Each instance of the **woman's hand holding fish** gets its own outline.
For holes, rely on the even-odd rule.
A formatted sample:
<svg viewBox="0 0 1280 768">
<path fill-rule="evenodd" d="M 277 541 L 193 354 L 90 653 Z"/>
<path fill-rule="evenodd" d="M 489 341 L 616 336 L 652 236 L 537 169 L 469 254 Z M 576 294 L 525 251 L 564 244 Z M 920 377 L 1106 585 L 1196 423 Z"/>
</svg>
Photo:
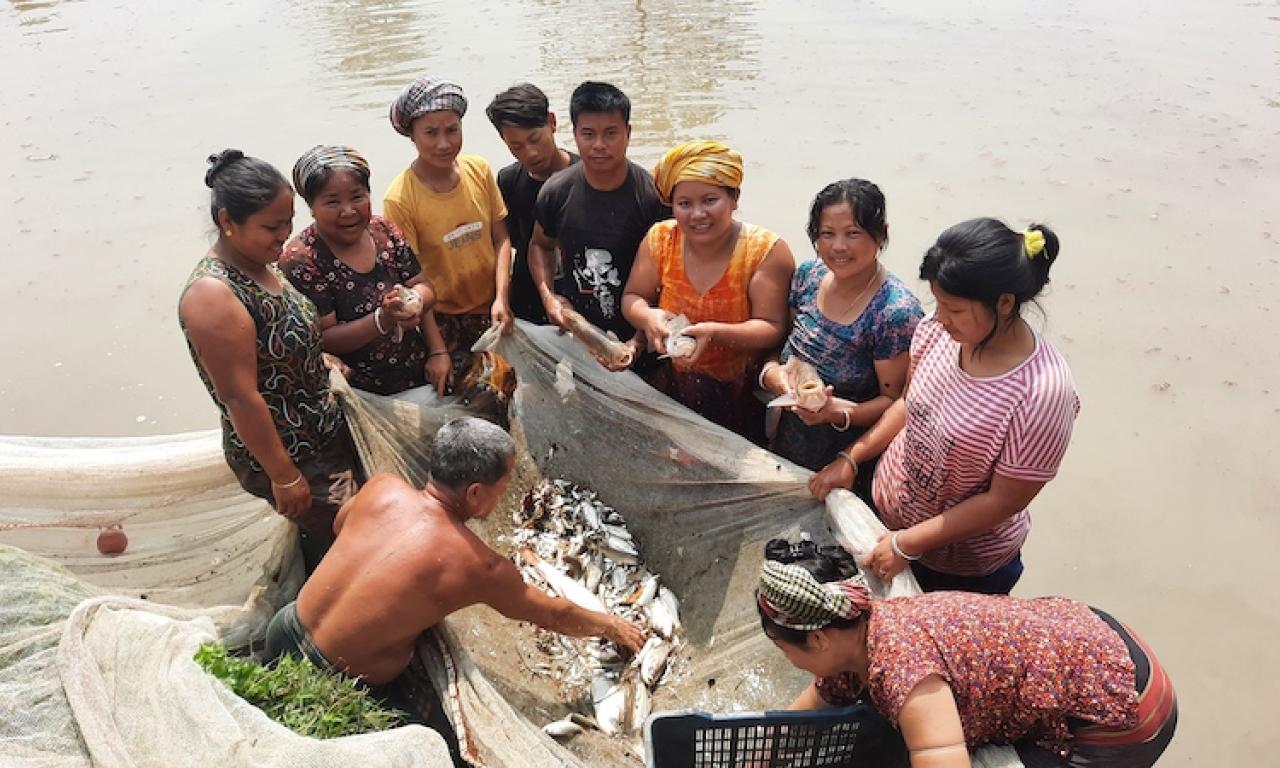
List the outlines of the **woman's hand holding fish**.
<svg viewBox="0 0 1280 768">
<path fill-rule="evenodd" d="M 693 351 L 688 357 L 684 358 L 683 362 L 691 365 L 697 363 L 702 353 L 713 340 L 723 324 L 716 322 L 700 322 L 688 326 L 681 332 L 686 336 L 693 338 L 696 343 Z"/>
<path fill-rule="evenodd" d="M 327 370 L 336 370 L 341 373 L 344 377 L 349 377 L 351 373 L 350 367 L 339 357 L 330 353 L 324 352 L 322 355 L 322 362 Z"/>
<path fill-rule="evenodd" d="M 790 411 L 800 418 L 802 422 L 808 426 L 815 426 L 825 424 L 830 424 L 846 430 L 853 409 L 857 407 L 857 403 L 834 396 L 834 389 L 830 384 L 825 387 L 826 401 L 821 409 L 815 412 L 799 406 L 791 406 Z"/>
<path fill-rule="evenodd" d="M 643 332 L 648 341 L 650 349 L 660 355 L 669 354 L 666 345 L 668 333 L 667 325 L 672 317 L 670 313 L 662 309 L 654 307 L 647 311 L 642 327 L 638 328 L 638 332 Z"/>
<path fill-rule="evenodd" d="M 407 306 L 401 295 L 401 286 L 397 284 L 382 297 L 381 308 L 385 316 L 401 327 L 412 327 L 417 325 L 421 310 L 421 305 L 413 306 Z"/>
</svg>

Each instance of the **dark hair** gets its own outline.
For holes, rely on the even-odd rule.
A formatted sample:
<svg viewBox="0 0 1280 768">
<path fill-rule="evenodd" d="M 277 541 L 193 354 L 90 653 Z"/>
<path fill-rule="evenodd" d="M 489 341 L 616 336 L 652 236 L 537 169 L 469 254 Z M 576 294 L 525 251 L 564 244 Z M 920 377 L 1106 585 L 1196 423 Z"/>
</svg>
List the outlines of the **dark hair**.
<svg viewBox="0 0 1280 768">
<path fill-rule="evenodd" d="M 996 315 L 998 298 L 1007 293 L 1014 297 L 1014 316 L 1018 315 L 1022 304 L 1037 297 L 1049 280 L 1049 270 L 1059 254 L 1059 238 L 1046 225 L 1031 224 L 1027 231 L 1038 231 L 1044 235 L 1044 250 L 1032 258 L 1027 252 L 1023 233 L 1015 232 L 999 220 L 992 218 L 979 218 L 963 222 L 946 229 L 924 255 L 919 274 L 921 279 L 934 283 L 946 293 L 962 298 L 980 302 Z M 998 326 L 998 322 L 975 348 L 980 349 L 996 332 Z"/>
<path fill-rule="evenodd" d="M 549 120 L 549 104 L 546 95 L 535 85 L 528 83 L 522 83 L 511 87 L 496 95 L 486 109 L 486 114 L 493 125 L 500 132 L 503 125 L 510 125 L 522 128 L 536 128 L 546 125 Z"/>
<path fill-rule="evenodd" d="M 819 546 L 807 539 L 792 542 L 786 539 L 776 538 L 768 541 L 764 549 L 765 559 L 785 564 L 795 564 L 805 569 L 820 583 L 844 580 L 858 574 L 860 570 L 851 554 L 840 546 Z M 810 630 L 797 630 L 775 624 L 757 605 L 763 631 L 771 638 L 797 645 L 804 645 Z M 854 619 L 833 619 L 826 627 L 841 629 L 854 627 L 866 620 L 865 615 Z"/>
<path fill-rule="evenodd" d="M 225 209 L 233 222 L 242 223 L 250 216 L 270 204 L 283 189 L 292 189 L 288 181 L 274 166 L 260 159 L 248 156 L 236 149 L 226 149 L 207 158 L 209 166 L 204 177 L 205 184 L 212 190 L 210 209 L 214 225 L 219 227 L 218 212 Z"/>
<path fill-rule="evenodd" d="M 607 113 L 616 112 L 620 113 L 624 123 L 630 125 L 631 101 L 622 91 L 612 84 L 595 81 L 584 81 L 573 91 L 570 102 L 570 114 L 573 125 L 577 125 L 579 115 L 586 113 Z"/>
<path fill-rule="evenodd" d="M 490 422 L 474 417 L 461 417 L 448 422 L 438 430 L 432 442 L 429 468 L 431 480 L 435 485 L 455 491 L 463 490 L 472 483 L 491 485 L 502 479 L 508 472 L 508 465 L 515 453 L 515 444 L 510 435 L 500 427 Z"/>
<path fill-rule="evenodd" d="M 823 188 L 815 197 L 810 210 L 807 231 L 811 244 L 816 244 L 819 235 L 821 215 L 826 208 L 847 203 L 851 207 L 855 223 L 870 235 L 883 247 L 888 240 L 885 196 L 876 184 L 860 178 L 847 178 L 832 183 Z"/>
</svg>

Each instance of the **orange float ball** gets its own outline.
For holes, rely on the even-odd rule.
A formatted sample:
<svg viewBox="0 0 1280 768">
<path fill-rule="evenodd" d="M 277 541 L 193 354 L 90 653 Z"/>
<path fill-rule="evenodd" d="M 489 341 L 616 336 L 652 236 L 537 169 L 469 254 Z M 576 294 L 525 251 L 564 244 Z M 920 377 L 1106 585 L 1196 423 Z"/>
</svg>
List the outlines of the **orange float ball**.
<svg viewBox="0 0 1280 768">
<path fill-rule="evenodd" d="M 97 538 L 97 550 L 104 555 L 118 555 L 126 550 L 128 543 L 128 539 L 120 524 L 115 524 L 101 530 Z"/>
</svg>

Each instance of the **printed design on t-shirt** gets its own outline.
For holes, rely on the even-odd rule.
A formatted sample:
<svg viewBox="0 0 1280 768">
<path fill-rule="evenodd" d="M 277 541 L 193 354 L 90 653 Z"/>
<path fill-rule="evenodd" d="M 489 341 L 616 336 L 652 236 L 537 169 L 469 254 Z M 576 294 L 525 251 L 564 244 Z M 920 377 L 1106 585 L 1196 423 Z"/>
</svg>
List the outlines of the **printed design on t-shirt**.
<svg viewBox="0 0 1280 768">
<path fill-rule="evenodd" d="M 903 500 L 929 504 L 936 503 L 941 489 L 947 480 L 946 459 L 955 445 L 955 441 L 943 433 L 930 404 L 915 402 L 907 399 L 908 418 L 905 433 L 906 444 L 903 459 L 903 466 L 911 499 Z"/>
<path fill-rule="evenodd" d="M 580 295 L 593 295 L 600 308 L 602 317 L 606 319 L 614 318 L 617 310 L 615 297 L 611 288 L 619 288 L 621 285 L 618 273 L 613 264 L 612 254 L 607 250 L 595 248 L 585 248 L 582 260 L 575 260 L 579 265 L 572 271 Z"/>
<path fill-rule="evenodd" d="M 442 240 L 444 245 L 452 250 L 457 250 L 465 247 L 470 244 L 480 240 L 482 236 L 483 222 L 476 221 L 459 225 L 443 236 Z"/>
</svg>

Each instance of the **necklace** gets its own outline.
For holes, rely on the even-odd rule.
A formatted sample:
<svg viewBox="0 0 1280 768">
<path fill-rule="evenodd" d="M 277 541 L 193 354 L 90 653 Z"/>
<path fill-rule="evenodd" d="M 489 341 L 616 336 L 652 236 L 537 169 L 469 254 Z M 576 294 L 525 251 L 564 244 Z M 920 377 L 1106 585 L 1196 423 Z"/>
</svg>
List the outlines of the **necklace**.
<svg viewBox="0 0 1280 768">
<path fill-rule="evenodd" d="M 880 276 L 882 266 L 877 262 L 877 266 L 870 279 L 864 287 L 846 306 L 841 315 L 849 312 L 867 292 Z"/>
</svg>

